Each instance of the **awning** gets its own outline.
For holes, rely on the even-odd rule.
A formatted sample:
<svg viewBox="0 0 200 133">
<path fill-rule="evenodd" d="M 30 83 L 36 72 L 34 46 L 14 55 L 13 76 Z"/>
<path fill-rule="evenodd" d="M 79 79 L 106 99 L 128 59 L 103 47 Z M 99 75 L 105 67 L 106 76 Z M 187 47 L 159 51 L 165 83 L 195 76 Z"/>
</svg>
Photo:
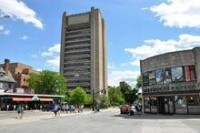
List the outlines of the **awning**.
<svg viewBox="0 0 200 133">
<path fill-rule="evenodd" d="M 18 97 L 12 97 L 12 100 L 15 101 L 32 101 L 32 99 L 30 98 Z"/>
<path fill-rule="evenodd" d="M 40 98 L 40 101 L 49 102 L 53 101 L 53 99 L 51 98 Z"/>
<path fill-rule="evenodd" d="M 38 96 L 36 95 L 35 94 L 32 98 L 32 101 L 39 101 L 40 100 Z"/>
</svg>

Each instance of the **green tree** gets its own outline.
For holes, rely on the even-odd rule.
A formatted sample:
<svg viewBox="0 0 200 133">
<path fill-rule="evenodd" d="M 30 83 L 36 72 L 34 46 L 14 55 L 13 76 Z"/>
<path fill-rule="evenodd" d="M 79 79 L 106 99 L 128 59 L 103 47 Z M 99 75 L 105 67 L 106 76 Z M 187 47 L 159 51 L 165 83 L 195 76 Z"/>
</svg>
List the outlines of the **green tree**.
<svg viewBox="0 0 200 133">
<path fill-rule="evenodd" d="M 71 95 L 70 102 L 73 104 L 77 105 L 77 106 L 85 104 L 86 102 L 87 95 L 84 89 L 80 87 L 75 87 L 77 88 L 71 91 Z"/>
<path fill-rule="evenodd" d="M 124 103 L 125 101 L 125 100 L 121 91 L 119 87 L 109 87 L 108 94 L 109 100 L 111 105 L 116 106 L 117 106 Z"/>
<path fill-rule="evenodd" d="M 93 103 L 91 94 L 86 94 L 86 98 L 85 105 L 87 107 L 91 107 Z"/>
<path fill-rule="evenodd" d="M 59 75 L 59 73 L 47 70 L 45 70 L 38 74 L 33 74 L 35 73 L 30 74 L 30 78 L 28 79 L 29 87 L 33 89 L 34 89 L 35 93 L 46 94 L 65 94 L 66 90 L 66 86 L 65 79 L 62 75 Z"/>
<path fill-rule="evenodd" d="M 64 101 L 70 104 L 72 104 L 71 101 L 71 99 L 72 91 L 67 91 L 65 94 Z"/>
<path fill-rule="evenodd" d="M 40 88 L 40 78 L 39 74 L 33 73 L 31 73 L 29 74 L 30 78 L 28 79 L 29 87 L 29 88 L 34 89 L 38 88 L 39 86 Z"/>
<path fill-rule="evenodd" d="M 100 98 L 100 107 L 102 108 L 106 108 L 110 107 L 110 102 L 108 96 L 104 95 L 101 95 Z"/>
<path fill-rule="evenodd" d="M 141 88 L 143 83 L 143 80 L 141 75 L 137 77 L 136 82 L 136 88 Z"/>
<path fill-rule="evenodd" d="M 127 84 L 124 80 L 123 82 L 120 82 L 120 86 L 119 86 L 122 93 L 124 97 L 126 103 L 131 104 L 135 101 L 137 97 L 136 92 L 137 94 L 137 90 L 136 89 L 132 89 L 130 85 L 128 85 L 128 82 Z"/>
<path fill-rule="evenodd" d="M 140 89 L 142 89 L 143 81 L 143 79 L 141 75 L 139 75 L 136 80 L 136 88 L 139 92 Z M 142 102 L 142 94 L 137 94 L 137 100 L 140 102 Z"/>
</svg>

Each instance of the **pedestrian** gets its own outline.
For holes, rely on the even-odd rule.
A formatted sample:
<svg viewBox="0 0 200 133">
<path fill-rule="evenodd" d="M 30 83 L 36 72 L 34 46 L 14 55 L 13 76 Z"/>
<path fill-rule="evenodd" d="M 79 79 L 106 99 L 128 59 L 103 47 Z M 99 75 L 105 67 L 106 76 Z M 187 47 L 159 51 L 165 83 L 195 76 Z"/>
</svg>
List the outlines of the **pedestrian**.
<svg viewBox="0 0 200 133">
<path fill-rule="evenodd" d="M 55 115 L 56 117 L 57 115 L 58 109 L 58 105 L 55 104 L 54 107 L 53 111 Z"/>
<path fill-rule="evenodd" d="M 22 114 L 23 116 L 22 111 L 22 106 L 20 105 L 17 106 L 18 119 L 22 119 Z"/>
<path fill-rule="evenodd" d="M 24 112 L 24 106 L 21 106 L 21 119 L 22 119 Z"/>
</svg>

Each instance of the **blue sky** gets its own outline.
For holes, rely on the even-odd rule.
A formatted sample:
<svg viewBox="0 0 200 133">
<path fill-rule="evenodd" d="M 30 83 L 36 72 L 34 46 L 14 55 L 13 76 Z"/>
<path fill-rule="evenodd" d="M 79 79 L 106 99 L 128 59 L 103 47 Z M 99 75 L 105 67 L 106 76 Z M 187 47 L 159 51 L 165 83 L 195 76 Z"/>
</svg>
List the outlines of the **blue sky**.
<svg viewBox="0 0 200 133">
<path fill-rule="evenodd" d="M 0 62 L 3 63 L 4 59 L 7 58 L 11 60 L 11 62 L 18 62 L 32 66 L 35 70 L 42 70 L 47 69 L 55 71 L 59 71 L 59 63 L 60 41 L 62 13 L 65 11 L 70 14 L 90 11 L 91 7 L 99 8 L 106 22 L 107 34 L 108 64 L 108 81 L 109 85 L 117 85 L 121 81 L 125 81 L 131 84 L 134 84 L 136 78 L 140 73 L 139 64 L 139 60 L 155 55 L 178 50 L 189 49 L 200 45 L 200 1 L 198 0 L 115 0 L 59 0 L 55 1 L 49 0 L 0 0 L 0 44 L 1 48 L 0 57 Z"/>
</svg>

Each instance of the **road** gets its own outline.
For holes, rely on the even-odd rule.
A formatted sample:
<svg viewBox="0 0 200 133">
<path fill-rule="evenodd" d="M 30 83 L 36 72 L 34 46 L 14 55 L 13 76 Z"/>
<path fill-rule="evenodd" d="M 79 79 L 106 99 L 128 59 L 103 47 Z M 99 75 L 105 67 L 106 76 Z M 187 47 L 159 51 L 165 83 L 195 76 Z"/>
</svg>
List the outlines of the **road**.
<svg viewBox="0 0 200 133">
<path fill-rule="evenodd" d="M 110 109 L 108 110 L 104 110 L 97 113 L 94 113 L 71 115 L 63 117 L 58 116 L 31 122 L 27 122 L 16 124 L 0 126 L 0 133 L 200 133 L 200 125 L 199 127 L 200 120 L 200 116 L 195 116 L 173 115 L 170 116 L 166 115 L 140 115 L 142 116 L 136 115 L 131 116 L 125 115 L 120 115 L 118 109 Z"/>
</svg>

